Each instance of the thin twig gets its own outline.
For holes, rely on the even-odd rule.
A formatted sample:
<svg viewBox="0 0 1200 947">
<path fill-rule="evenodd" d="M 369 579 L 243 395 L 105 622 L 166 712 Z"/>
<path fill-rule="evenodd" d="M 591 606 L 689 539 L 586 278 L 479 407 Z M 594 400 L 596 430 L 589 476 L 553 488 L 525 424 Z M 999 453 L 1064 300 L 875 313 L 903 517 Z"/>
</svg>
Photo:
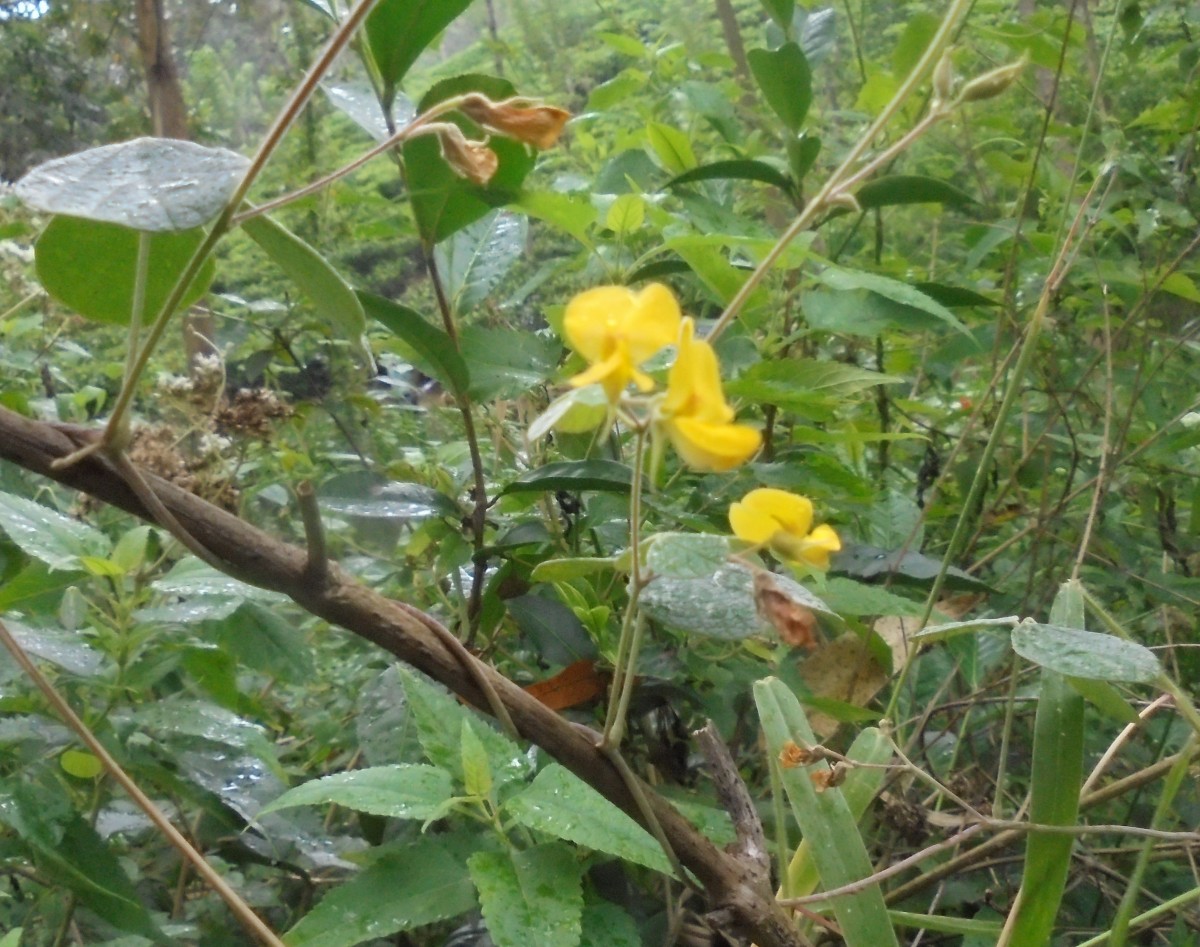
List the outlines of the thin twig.
<svg viewBox="0 0 1200 947">
<path fill-rule="evenodd" d="M 310 481 L 302 480 L 295 489 L 305 533 L 308 557 L 305 569 L 306 578 L 315 584 L 322 586 L 328 581 L 328 562 L 324 529 L 315 491 Z"/>
<path fill-rule="evenodd" d="M 243 926 L 263 943 L 275 947 L 286 947 L 283 943 L 250 908 L 159 809 L 140 789 L 50 682 L 33 663 L 2 621 L 0 621 L 0 641 L 65 722 L 157 828 L 225 902 Z"/>
</svg>

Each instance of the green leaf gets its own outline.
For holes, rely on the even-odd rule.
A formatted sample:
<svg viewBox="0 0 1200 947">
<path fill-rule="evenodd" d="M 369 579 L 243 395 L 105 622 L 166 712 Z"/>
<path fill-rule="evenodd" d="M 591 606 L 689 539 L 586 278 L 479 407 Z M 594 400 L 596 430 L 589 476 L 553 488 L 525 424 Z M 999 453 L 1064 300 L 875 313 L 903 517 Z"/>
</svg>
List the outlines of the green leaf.
<svg viewBox="0 0 1200 947">
<path fill-rule="evenodd" d="M 910 285 L 876 274 L 830 267 L 822 272 L 819 278 L 823 284 L 840 293 L 865 293 L 892 302 L 903 309 L 895 316 L 897 327 L 914 327 L 911 318 L 905 320 L 904 313 L 914 312 L 930 316 L 964 333 L 968 332 L 960 321 L 946 308 Z M 869 334 L 879 334 L 877 329 Z"/>
<path fill-rule="evenodd" d="M 53 570 L 78 570 L 80 556 L 106 557 L 112 549 L 109 540 L 102 533 L 79 521 L 65 516 L 47 507 L 20 496 L 0 492 L 0 527 L 24 553 L 43 562 Z"/>
<path fill-rule="evenodd" d="M 443 281 L 454 313 L 459 316 L 468 312 L 485 299 L 505 277 L 525 250 L 528 229 L 526 218 L 507 211 L 497 210 L 457 232 L 437 246 L 435 253 L 439 275 Z"/>
<path fill-rule="evenodd" d="M 462 722 L 461 737 L 461 756 L 465 790 L 468 795 L 486 797 L 490 794 L 493 785 L 487 753 L 479 737 L 471 726 L 469 718 L 464 718 Z"/>
<path fill-rule="evenodd" d="M 913 585 L 928 586 L 940 571 L 941 565 L 940 561 L 920 553 L 901 550 L 887 550 L 863 544 L 846 543 L 833 560 L 833 570 L 864 580 L 884 580 Z M 976 590 L 988 590 L 989 586 L 963 570 L 951 566 L 947 573 L 946 584 L 947 589 Z"/>
<path fill-rule="evenodd" d="M 0 947 L 19 947 L 20 941 L 22 937 L 24 928 L 18 927 L 11 930 L 2 937 L 0 937 Z M 640 945 L 640 940 L 633 942 L 633 947 Z"/>
<path fill-rule="evenodd" d="M 520 851 L 514 849 L 507 852 L 475 852 L 468 861 L 469 872 L 478 892 L 484 920 L 496 947 L 577 947 L 581 936 L 582 892 L 582 865 L 569 847 L 555 842 Z"/>
<path fill-rule="evenodd" d="M 255 602 L 245 602 L 227 618 L 205 625 L 203 635 L 214 642 L 226 653 L 235 658 L 239 665 L 281 680 L 300 684 L 310 680 L 314 669 L 312 646 L 296 623 L 287 619 L 273 610 Z"/>
<path fill-rule="evenodd" d="M 1084 700 L 1060 674 L 1048 669 L 1042 669 L 1042 686 L 1035 719 L 1031 797 L 1029 817 L 1033 823 L 1056 826 L 1073 826 L 1077 822 L 1079 793 L 1083 778 Z M 1031 947 L 1042 947 L 1050 943 L 1071 863 L 1071 853 L 1076 841 L 1072 835 L 1033 831 L 1028 837 L 1021 885 L 1007 926 L 1011 929 L 1011 943 Z"/>
<path fill-rule="evenodd" d="M 241 227 L 259 246 L 308 297 L 318 316 L 336 336 L 360 347 L 365 329 L 365 317 L 363 307 L 354 291 L 324 257 L 304 241 L 267 216 L 261 215 L 246 220 Z"/>
<path fill-rule="evenodd" d="M 588 235 L 589 229 L 597 219 L 597 209 L 585 196 L 543 191 L 522 191 L 511 205 L 519 208 L 528 215 L 543 221 L 573 237 L 587 247 L 592 245 Z"/>
<path fill-rule="evenodd" d="M 794 10 L 794 0 L 761 0 L 762 6 L 786 34 L 791 28 Z"/>
<path fill-rule="evenodd" d="M 504 813 L 529 829 L 665 873 L 670 873 L 671 868 L 661 848 L 652 836 L 630 817 L 561 765 L 552 762 L 538 774 L 528 788 L 510 798 L 504 805 Z"/>
<path fill-rule="evenodd" d="M 0 615 L 7 611 L 40 612 L 53 612 L 65 591 L 79 582 L 82 573 L 76 569 L 64 570 L 52 569 L 39 560 L 30 562 L 15 575 L 0 582 Z"/>
<path fill-rule="evenodd" d="M 1102 713 L 1123 725 L 1138 723 L 1140 719 L 1137 711 L 1120 693 L 1117 689 L 1107 682 L 1073 677 L 1066 677 L 1067 683 Z"/>
<path fill-rule="evenodd" d="M 609 80 L 592 89 L 587 100 L 586 111 L 607 111 L 643 88 L 650 78 L 644 71 L 634 68 L 627 68 Z"/>
<path fill-rule="evenodd" d="M 813 410 L 838 406 L 852 396 L 877 385 L 902 383 L 904 379 L 867 370 L 837 362 L 802 358 L 788 358 L 759 362 L 750 366 L 737 378 L 726 384 L 726 390 L 730 395 L 763 404 L 773 404 L 784 410 L 804 415 Z"/>
<path fill-rule="evenodd" d="M 522 183 L 534 164 L 534 154 L 521 143 L 502 137 L 491 137 L 489 145 L 499 159 L 498 169 L 486 188 L 474 184 L 456 174 L 442 157 L 436 137 L 427 135 L 408 140 L 403 147 L 404 161 L 410 186 L 410 199 L 422 241 L 432 246 L 486 215 L 491 209 L 516 201 Z"/>
<path fill-rule="evenodd" d="M 94 649 L 80 635 L 57 630 L 31 627 L 12 618 L 6 618 L 5 623 L 13 637 L 25 652 L 31 655 L 56 666 L 78 677 L 85 678 L 97 677 L 112 673 L 111 662 L 105 655 Z M 0 662 L 8 663 L 10 656 L 6 650 L 0 653 Z"/>
<path fill-rule="evenodd" d="M 458 849 L 462 845 L 452 845 L 446 836 L 427 835 L 408 846 L 382 856 L 360 874 L 330 892 L 286 934 L 283 940 L 290 947 L 346 947 L 458 916 L 476 907 L 475 890 Z"/>
<path fill-rule="evenodd" d="M 66 216 L 56 216 L 35 243 L 35 270 L 43 288 L 58 301 L 86 318 L 101 322 L 124 325 L 130 323 L 137 266 L 139 233 L 124 226 Z M 144 312 L 149 318 L 157 314 L 205 236 L 202 230 L 151 234 Z M 210 257 L 203 265 L 181 301 L 179 308 L 185 308 L 198 300 L 207 290 L 216 270 Z"/>
<path fill-rule="evenodd" d="M 996 307 L 1002 303 L 963 287 L 931 282 L 917 282 L 912 284 L 915 288 L 944 306 L 951 307 L 983 306 L 988 307 Z"/>
<path fill-rule="evenodd" d="M 650 145 L 664 167 L 677 175 L 695 167 L 697 163 L 695 155 L 687 135 L 678 129 L 662 123 L 650 122 L 647 126 L 647 133 Z"/>
<path fill-rule="evenodd" d="M 368 16 L 365 26 L 367 46 L 378 70 L 385 89 L 385 98 L 389 98 L 416 59 L 451 22 L 467 9 L 472 0 L 381 0 Z"/>
<path fill-rule="evenodd" d="M 767 103 L 792 132 L 799 132 L 803 125 L 812 100 L 812 75 L 808 61 L 800 46 L 793 42 L 787 42 L 775 50 L 753 49 L 747 53 L 747 59 L 752 73 Z"/>
<path fill-rule="evenodd" d="M 795 182 L 802 182 L 814 164 L 820 152 L 821 146 L 821 139 L 807 134 L 803 134 L 797 138 L 790 139 L 786 146 L 789 166 Z"/>
<path fill-rule="evenodd" d="M 863 210 L 887 206 L 926 203 L 940 203 L 954 207 L 965 207 L 977 203 L 972 196 L 952 183 L 925 176 L 915 175 L 893 175 L 877 178 L 865 184 L 854 195 Z"/>
<path fill-rule="evenodd" d="M 465 395 L 471 383 L 466 365 L 447 333 L 433 325 L 413 309 L 367 292 L 359 292 L 358 297 L 366 314 L 382 324 L 414 350 L 420 363 L 418 367 L 450 391 L 459 396 Z"/>
<path fill-rule="evenodd" d="M 548 464 L 523 474 L 519 479 L 510 483 L 501 491 L 500 495 L 531 492 L 545 492 L 565 490 L 573 492 L 602 492 L 629 493 L 632 481 L 632 470 L 627 465 L 611 460 L 589 460 L 585 461 L 564 461 Z"/>
<path fill-rule="evenodd" d="M 924 606 L 922 602 L 903 597 L 880 586 L 868 585 L 843 577 L 830 577 L 822 589 L 822 597 L 830 609 L 840 615 L 856 617 L 863 616 L 894 615 L 914 617 L 923 614 Z"/>
<path fill-rule="evenodd" d="M 628 913 L 617 905 L 610 902 L 601 900 L 595 903 L 585 903 L 582 916 L 582 933 L 579 947 L 642 947 L 643 943 L 635 921 Z M 0 947 L 5 947 L 2 941 Z"/>
<path fill-rule="evenodd" d="M 661 533 L 647 538 L 646 566 L 653 576 L 681 579 L 697 579 L 708 578 L 724 566 L 729 557 L 730 545 L 728 537 L 722 535 L 677 533 Z"/>
<path fill-rule="evenodd" d="M 576 558 L 552 559 L 542 562 L 535 566 L 531 574 L 531 581 L 545 583 L 553 583 L 615 570 L 618 559 L 611 557 L 578 557 Z"/>
<path fill-rule="evenodd" d="M 605 227 L 617 234 L 627 234 L 638 230 L 642 225 L 645 219 L 645 202 L 639 194 L 628 193 L 618 196 L 609 208 L 605 217 Z"/>
<path fill-rule="evenodd" d="M 754 596 L 754 571 L 741 563 L 727 561 L 716 571 L 702 578 L 687 579 L 656 575 L 647 585 L 639 601 L 648 616 L 680 631 L 729 640 L 735 640 L 762 634 L 775 634 L 773 627 L 759 615 Z M 839 617 L 801 585 L 784 576 L 774 575 L 773 582 L 792 600 L 812 610 L 825 629 L 839 629 L 843 624 Z"/>
<path fill-rule="evenodd" d="M 1027 620 L 1013 629 L 1012 642 L 1014 650 L 1023 657 L 1041 666 L 1069 676 L 1093 680 L 1149 683 L 1156 679 L 1161 669 L 1156 656 L 1143 646 L 1111 635 L 1039 623 Z"/>
<path fill-rule="evenodd" d="M 68 888 L 78 899 L 80 904 L 120 930 L 144 936 L 160 944 L 169 943 L 156 926 L 141 902 L 121 863 L 92 826 L 74 812 L 59 790 L 44 784 L 35 786 L 11 779 L 0 786 L 0 821 L 14 831 L 31 851 L 39 873 L 51 883 Z"/>
<path fill-rule="evenodd" d="M 397 671 L 404 689 L 422 748 L 431 762 L 452 773 L 457 780 L 462 781 L 461 731 L 463 719 L 471 719 L 477 735 L 487 752 L 494 782 L 499 785 L 527 778 L 530 766 L 520 747 L 441 689 L 418 674 L 401 666 Z"/>
<path fill-rule="evenodd" d="M 561 356 L 562 349 L 559 340 L 548 335 L 536 335 L 525 332 L 479 326 L 467 326 L 460 334 L 462 356 L 467 365 L 471 381 L 469 395 L 477 401 L 490 401 L 496 398 L 518 396 L 543 383 L 552 373 Z"/>
<path fill-rule="evenodd" d="M 596 648 L 576 614 L 562 602 L 531 593 L 506 600 L 505 606 L 520 630 L 536 649 L 536 653 L 547 663 L 566 666 L 576 661 L 596 657 Z"/>
<path fill-rule="evenodd" d="M 386 140 L 392 135 L 376 91 L 365 81 L 350 82 L 325 80 L 321 84 L 321 88 L 333 106 L 343 113 L 379 143 Z M 416 109 L 415 105 L 403 95 L 397 95 L 392 105 L 393 128 L 402 127 L 413 119 Z"/>
<path fill-rule="evenodd" d="M 792 181 L 774 166 L 764 161 L 751 159 L 728 159 L 699 166 L 683 172 L 664 184 L 663 188 L 671 188 L 704 180 L 725 180 L 730 179 L 753 180 L 773 185 L 788 193 L 792 191 Z"/>
<path fill-rule="evenodd" d="M 828 787 L 819 793 L 812 777 L 815 772 L 829 773 L 829 763 L 822 761 L 806 766 L 779 767 L 779 774 L 803 838 L 810 842 L 812 857 L 824 888 L 834 888 L 860 881 L 872 874 L 873 868 L 857 826 L 857 818 L 839 787 Z M 783 682 L 773 678 L 754 683 L 753 691 L 766 739 L 770 758 L 778 760 L 786 744 L 794 743 L 804 747 L 818 744 L 800 703 Z M 886 908 L 878 883 L 832 901 L 832 909 L 848 947 L 884 947 L 898 944 Z"/>
<path fill-rule="evenodd" d="M 425 820 L 437 816 L 453 793 L 452 775 L 440 768 L 425 764 L 395 764 L 340 773 L 309 781 L 288 791 L 261 810 L 260 815 L 295 806 L 336 804 L 352 810 L 390 818 Z"/>
<path fill-rule="evenodd" d="M 15 185 L 16 194 L 39 211 L 117 225 L 134 230 L 161 233 L 194 230 L 215 217 L 224 208 L 251 163 L 246 157 L 226 149 L 206 147 L 182 140 L 162 138 L 140 138 L 132 141 L 102 146 L 46 162 L 32 170 Z M 82 280 L 97 278 L 92 271 Z"/>
</svg>

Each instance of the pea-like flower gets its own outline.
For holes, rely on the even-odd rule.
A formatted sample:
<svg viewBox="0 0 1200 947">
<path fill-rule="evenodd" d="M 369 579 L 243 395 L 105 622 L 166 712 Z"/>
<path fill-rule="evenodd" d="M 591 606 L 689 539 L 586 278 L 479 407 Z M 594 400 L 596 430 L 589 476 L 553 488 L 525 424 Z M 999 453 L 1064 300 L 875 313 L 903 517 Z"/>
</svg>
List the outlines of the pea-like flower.
<svg viewBox="0 0 1200 947">
<path fill-rule="evenodd" d="M 610 402 L 615 402 L 631 381 L 643 392 L 654 388 L 654 381 L 637 367 L 662 349 L 676 341 L 682 316 L 678 304 L 670 290 L 661 284 L 651 283 L 638 292 L 619 285 L 597 287 L 575 296 L 567 305 L 563 323 L 563 330 L 567 343 L 588 362 L 590 367 L 570 380 L 575 387 L 598 383 L 604 388 Z"/>
<path fill-rule="evenodd" d="M 751 427 L 733 423 L 734 412 L 724 398 L 716 354 L 708 342 L 694 339 L 694 325 L 690 317 L 682 320 L 676 359 L 669 372 L 666 395 L 656 411 L 656 422 L 687 466 L 700 471 L 726 471 L 746 462 L 758 451 L 761 443 L 761 432 Z"/>
<path fill-rule="evenodd" d="M 740 501 L 732 504 L 729 511 L 729 520 L 734 533 L 739 538 L 757 546 L 766 547 L 783 559 L 804 564 L 822 571 L 829 569 L 830 554 L 841 550 L 841 542 L 833 528 L 825 524 L 812 528 L 814 506 L 808 498 L 775 488 L 758 488 L 750 492 Z"/>
</svg>

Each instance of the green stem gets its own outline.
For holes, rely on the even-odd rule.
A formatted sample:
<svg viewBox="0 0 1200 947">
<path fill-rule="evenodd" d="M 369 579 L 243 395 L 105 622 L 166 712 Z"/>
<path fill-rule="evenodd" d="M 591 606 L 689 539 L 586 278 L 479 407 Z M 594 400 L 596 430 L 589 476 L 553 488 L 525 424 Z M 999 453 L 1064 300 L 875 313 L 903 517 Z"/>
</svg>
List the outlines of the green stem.
<svg viewBox="0 0 1200 947">
<path fill-rule="evenodd" d="M 854 170 L 856 165 L 882 131 L 890 124 L 905 102 L 935 65 L 950 42 L 951 36 L 971 5 L 972 0 L 953 0 L 924 53 L 885 108 L 848 152 L 841 163 L 741 286 L 706 338 L 713 343 L 737 316 L 753 292 L 773 267 L 793 239 L 809 227 L 818 215 L 829 209 L 845 192 L 848 182 L 858 180 L 864 171 L 868 174 L 883 163 L 874 158 L 864 169 Z M 906 148 L 913 139 L 913 132 L 927 129 L 938 113 L 932 113 L 901 140 Z M 890 159 L 894 149 L 887 149 L 884 153 Z"/>
<path fill-rule="evenodd" d="M 637 608 L 643 582 L 640 557 L 640 541 L 642 508 L 641 497 L 644 478 L 646 438 L 647 434 L 645 426 L 635 428 L 635 444 L 630 505 L 630 548 L 631 560 L 628 603 L 622 620 L 622 626 L 615 663 L 610 700 L 600 749 L 619 746 L 624 734 L 626 715 L 636 675 L 636 662 L 646 621 Z"/>
<path fill-rule="evenodd" d="M 207 235 L 194 253 L 159 311 L 143 345 L 130 367 L 132 375 L 122 386 L 104 434 L 103 443 L 108 445 L 117 443 L 136 385 L 175 310 L 180 306 L 186 292 L 219 240 L 230 230 L 235 213 L 285 134 L 316 90 L 321 80 L 378 0 L 361 0 L 342 23 L 294 91 L 268 131 L 241 180 Z"/>
</svg>

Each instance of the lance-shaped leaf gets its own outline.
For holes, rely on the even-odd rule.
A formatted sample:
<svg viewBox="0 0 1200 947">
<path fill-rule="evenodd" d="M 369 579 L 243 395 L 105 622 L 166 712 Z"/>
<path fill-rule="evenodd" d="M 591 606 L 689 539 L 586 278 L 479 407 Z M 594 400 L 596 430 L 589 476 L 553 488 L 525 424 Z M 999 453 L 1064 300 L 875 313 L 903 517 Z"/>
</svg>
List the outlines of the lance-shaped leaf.
<svg viewBox="0 0 1200 947">
<path fill-rule="evenodd" d="M 368 17 L 365 27 L 367 43 L 386 90 L 394 89 L 420 54 L 446 27 L 470 5 L 471 0 L 381 0 Z"/>
</svg>

